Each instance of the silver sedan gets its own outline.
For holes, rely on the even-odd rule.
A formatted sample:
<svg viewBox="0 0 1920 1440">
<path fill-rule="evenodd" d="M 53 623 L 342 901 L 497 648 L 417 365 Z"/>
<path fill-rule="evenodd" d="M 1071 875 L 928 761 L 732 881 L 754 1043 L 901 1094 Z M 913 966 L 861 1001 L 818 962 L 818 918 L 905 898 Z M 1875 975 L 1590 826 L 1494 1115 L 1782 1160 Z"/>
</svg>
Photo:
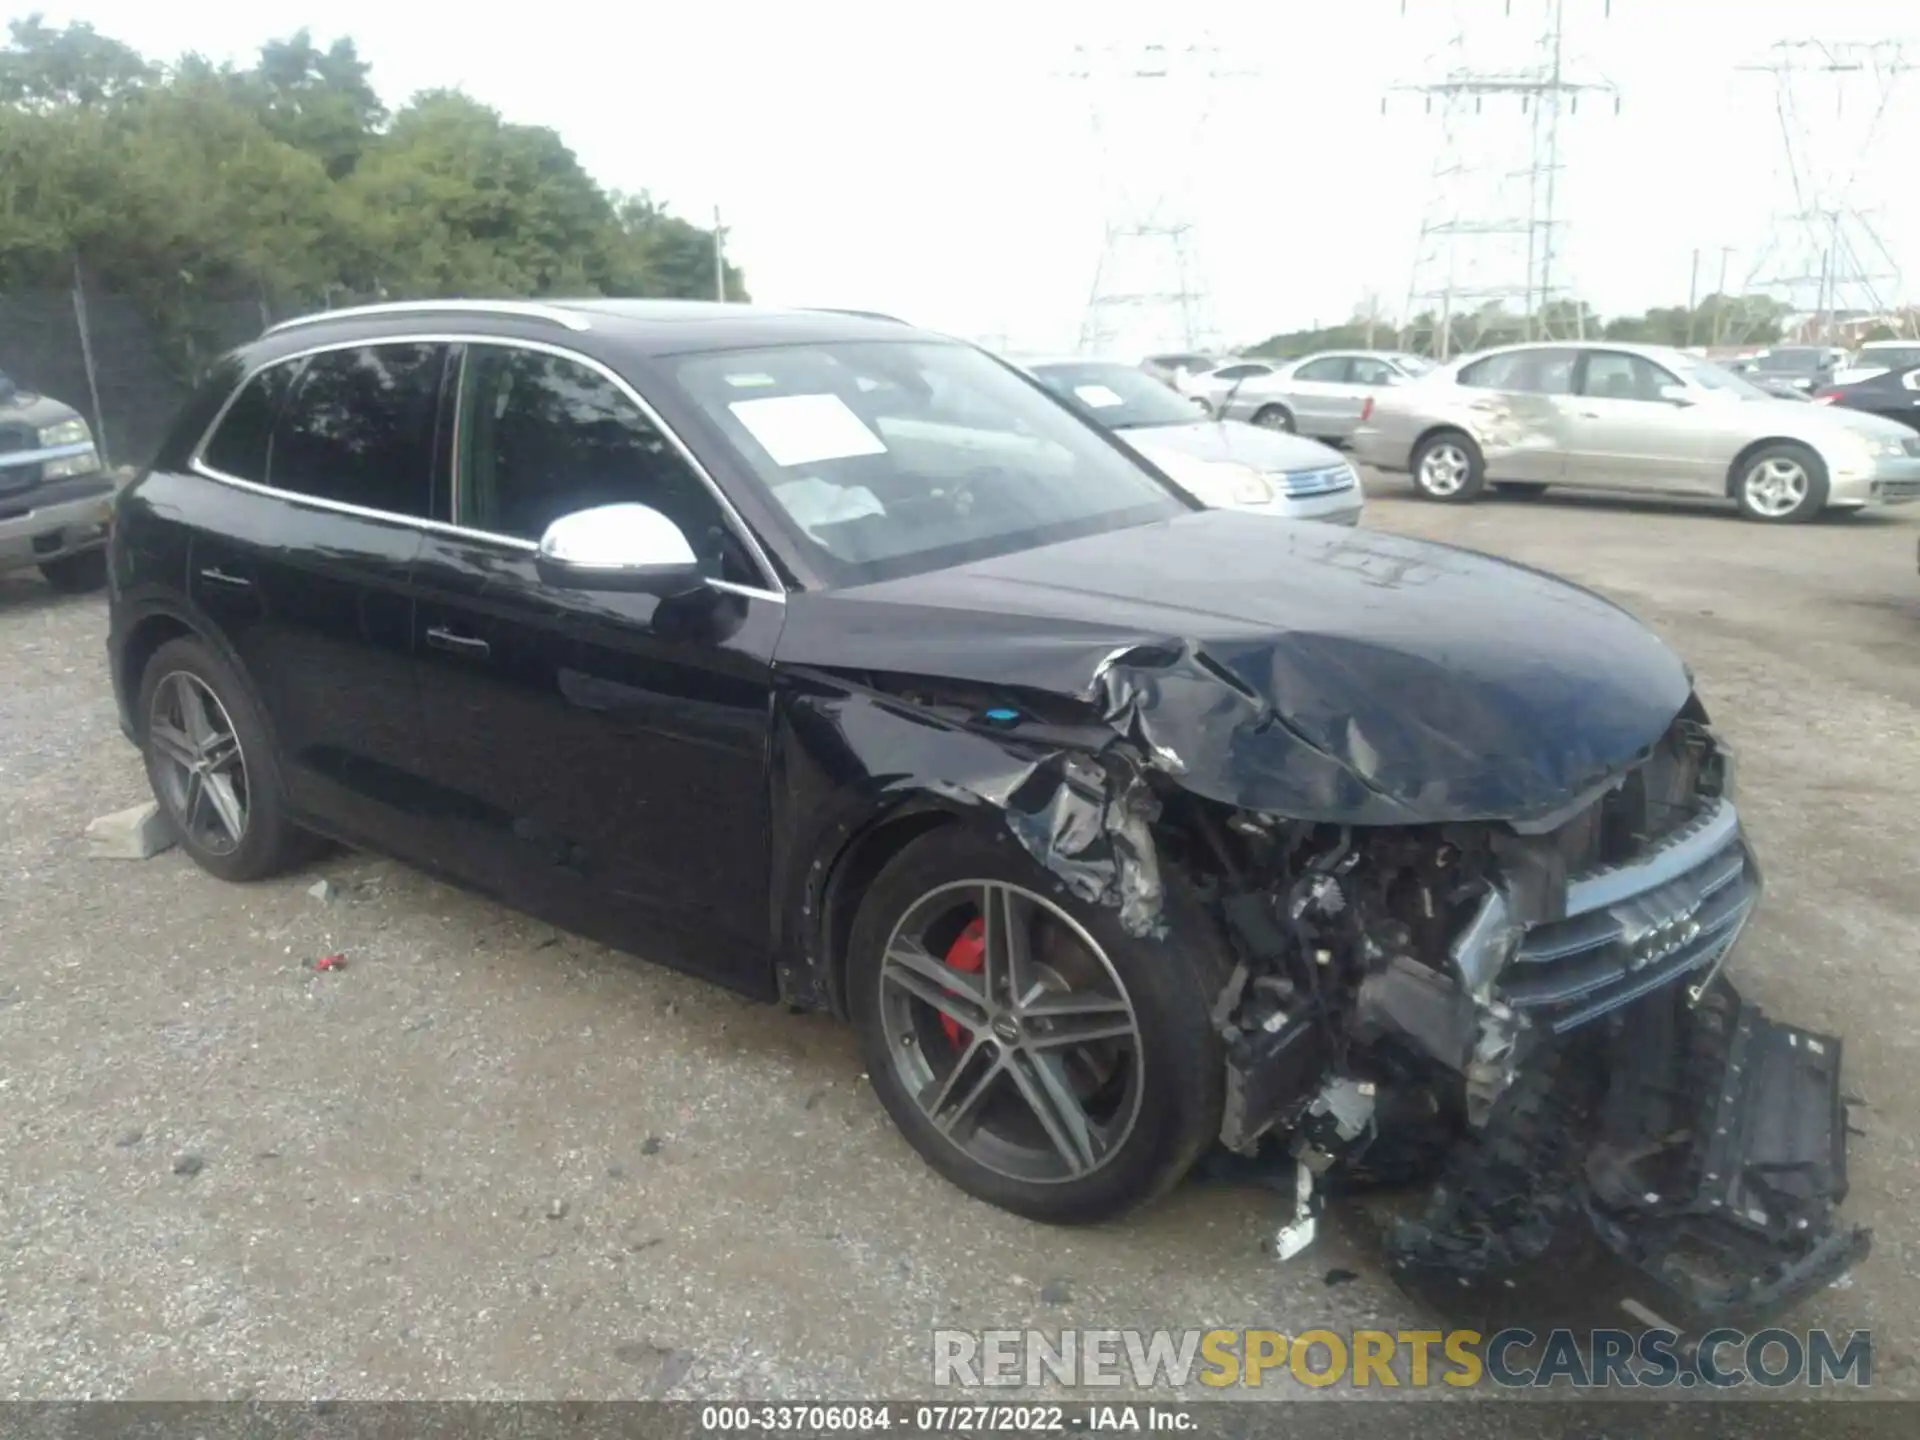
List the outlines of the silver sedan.
<svg viewBox="0 0 1920 1440">
<path fill-rule="evenodd" d="M 1431 362 L 1402 352 L 1330 351 L 1284 362 L 1268 374 L 1247 376 L 1211 402 L 1210 408 L 1224 417 L 1246 421 L 1265 428 L 1299 432 L 1336 445 L 1349 442 L 1367 401 L 1390 387 L 1397 386 L 1425 372 Z"/>
<path fill-rule="evenodd" d="M 1198 412 L 1196 406 L 1127 364 L 1089 359 L 1026 361 L 1027 372 L 1089 419 L 1112 433 L 1204 504 L 1286 518 L 1356 525 L 1364 509 L 1364 494 L 1356 469 L 1334 449 L 1301 436 L 1274 434 L 1240 422 L 1213 420 Z"/>
<path fill-rule="evenodd" d="M 1353 451 L 1378 469 L 1409 472 L 1420 495 L 1444 503 L 1472 501 L 1486 490 L 1529 496 L 1556 484 L 1591 489 L 1726 497 L 1751 519 L 1774 522 L 1805 521 L 1828 507 L 1851 510 L 1920 499 L 1920 436 L 1896 422 L 1861 412 L 1780 400 L 1716 364 L 1667 347 L 1552 343 L 1506 347 L 1463 358 L 1417 381 L 1380 394 L 1354 433 Z"/>
</svg>

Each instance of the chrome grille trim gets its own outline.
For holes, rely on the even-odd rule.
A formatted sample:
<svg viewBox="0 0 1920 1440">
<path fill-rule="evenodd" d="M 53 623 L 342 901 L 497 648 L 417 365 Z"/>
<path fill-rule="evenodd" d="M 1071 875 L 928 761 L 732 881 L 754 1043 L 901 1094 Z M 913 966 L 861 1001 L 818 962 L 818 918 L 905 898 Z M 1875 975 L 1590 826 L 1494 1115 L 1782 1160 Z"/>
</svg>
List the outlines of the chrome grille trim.
<svg viewBox="0 0 1920 1440">
<path fill-rule="evenodd" d="M 1289 499 L 1334 493 L 1353 488 L 1356 476 L 1350 466 L 1343 464 L 1335 467 L 1323 467 L 1307 470 L 1270 472 L 1267 478 Z"/>
<path fill-rule="evenodd" d="M 1763 882 L 1732 803 L 1720 798 L 1634 861 L 1587 871 L 1569 882 L 1565 917 L 1521 929 L 1509 964 L 1500 971 L 1495 984 L 1501 999 L 1557 1033 L 1576 1028 L 1687 974 L 1719 963 L 1734 945 L 1758 901 Z"/>
</svg>

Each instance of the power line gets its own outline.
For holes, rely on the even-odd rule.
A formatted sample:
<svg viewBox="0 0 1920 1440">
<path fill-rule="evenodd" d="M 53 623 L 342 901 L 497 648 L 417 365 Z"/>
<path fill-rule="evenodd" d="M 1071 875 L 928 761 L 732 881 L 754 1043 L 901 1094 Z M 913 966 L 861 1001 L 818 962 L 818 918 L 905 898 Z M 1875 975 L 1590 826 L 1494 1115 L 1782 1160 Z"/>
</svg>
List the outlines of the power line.
<svg viewBox="0 0 1920 1440">
<path fill-rule="evenodd" d="M 1879 141 L 1900 83 L 1919 66 L 1910 58 L 1911 41 L 1887 40 L 1859 43 L 1804 39 L 1780 41 L 1767 49 L 1766 59 L 1738 67 L 1743 72 L 1771 75 L 1782 144 L 1783 187 L 1791 196 L 1791 208 L 1777 215 L 1751 269 L 1745 290 L 1771 296 L 1790 307 L 1811 340 L 1840 344 L 1851 322 L 1885 323 L 1898 333 L 1913 334 L 1917 323 L 1913 308 L 1898 309 L 1905 295 L 1900 265 L 1881 237 L 1861 181 L 1862 166 Z"/>
<path fill-rule="evenodd" d="M 1209 284 L 1199 251 L 1192 196 L 1181 193 L 1192 180 L 1195 156 L 1203 152 L 1214 97 L 1221 82 L 1255 73 L 1224 66 L 1219 45 L 1206 40 L 1182 46 L 1159 44 L 1074 46 L 1071 63 L 1060 75 L 1085 87 L 1104 191 L 1101 240 L 1077 342 L 1081 354 L 1111 354 L 1125 342 L 1145 352 L 1174 349 L 1207 350 L 1217 345 Z M 1130 143 L 1119 122 L 1123 117 L 1149 117 L 1154 128 L 1150 145 Z"/>
<path fill-rule="evenodd" d="M 1419 314 L 1433 315 L 1431 342 L 1440 357 L 1449 354 L 1456 320 L 1464 310 L 1482 331 L 1487 320 L 1517 304 L 1524 335 L 1539 339 L 1584 334 L 1585 313 L 1569 287 L 1564 256 L 1563 131 L 1585 96 L 1604 96 L 1618 113 L 1618 89 L 1602 75 L 1586 76 L 1568 45 L 1566 0 L 1536 0 L 1528 7 L 1542 11 L 1543 26 L 1526 65 L 1492 69 L 1473 63 L 1464 22 L 1457 23 L 1431 78 L 1391 88 L 1422 97 L 1426 113 L 1439 117 L 1440 143 L 1431 179 L 1432 195 L 1419 235 L 1408 290 L 1408 324 Z M 1517 165 L 1500 142 L 1513 104 L 1528 118 L 1523 157 Z M 1602 18 L 1611 13 L 1611 0 L 1599 0 Z M 1515 0 L 1505 0 L 1504 16 L 1512 19 Z"/>
</svg>

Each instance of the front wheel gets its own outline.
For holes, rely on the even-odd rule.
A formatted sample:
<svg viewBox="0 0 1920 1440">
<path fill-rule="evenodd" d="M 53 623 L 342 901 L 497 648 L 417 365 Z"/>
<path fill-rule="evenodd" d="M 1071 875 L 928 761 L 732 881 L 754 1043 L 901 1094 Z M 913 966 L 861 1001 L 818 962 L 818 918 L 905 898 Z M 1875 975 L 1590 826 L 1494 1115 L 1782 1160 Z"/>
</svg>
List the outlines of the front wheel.
<svg viewBox="0 0 1920 1440">
<path fill-rule="evenodd" d="M 1475 442 L 1463 432 L 1448 431 L 1430 436 L 1421 442 L 1412 457 L 1410 467 L 1415 488 L 1424 498 L 1445 503 L 1466 503 L 1477 499 L 1484 488 L 1485 461 Z"/>
<path fill-rule="evenodd" d="M 856 917 L 848 960 L 849 999 L 869 1075 L 882 1103 L 916 1151 L 951 1182 L 977 1198 L 1040 1221 L 1081 1224 L 1110 1218 L 1171 1189 L 1220 1132 L 1224 1057 L 1207 1012 L 1212 990 L 1202 957 L 1216 952 L 1207 935 L 1175 931 L 1177 944 L 1133 937 L 1122 931 L 1113 912 L 1078 903 L 1010 839 L 996 840 L 957 825 L 925 835 L 901 851 L 873 883 Z"/>
<path fill-rule="evenodd" d="M 1800 523 L 1811 519 L 1824 508 L 1829 490 L 1825 467 L 1818 456 L 1807 447 L 1789 442 L 1766 445 L 1742 461 L 1734 481 L 1734 498 L 1747 519 L 1773 523 Z"/>
</svg>

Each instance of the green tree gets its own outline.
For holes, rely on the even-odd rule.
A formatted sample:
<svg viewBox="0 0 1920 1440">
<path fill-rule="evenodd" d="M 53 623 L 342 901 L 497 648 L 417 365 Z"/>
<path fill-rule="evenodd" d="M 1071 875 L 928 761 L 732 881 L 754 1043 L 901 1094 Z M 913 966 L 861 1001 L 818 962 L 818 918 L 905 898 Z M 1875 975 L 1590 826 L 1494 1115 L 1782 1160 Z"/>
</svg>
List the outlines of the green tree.
<svg viewBox="0 0 1920 1440">
<path fill-rule="evenodd" d="M 0 52 L 0 105 L 40 114 L 105 105 L 154 81 L 156 69 L 128 45 L 98 34 L 89 24 L 73 23 L 57 30 L 46 25 L 41 12 L 9 22 L 10 45 Z"/>
</svg>

